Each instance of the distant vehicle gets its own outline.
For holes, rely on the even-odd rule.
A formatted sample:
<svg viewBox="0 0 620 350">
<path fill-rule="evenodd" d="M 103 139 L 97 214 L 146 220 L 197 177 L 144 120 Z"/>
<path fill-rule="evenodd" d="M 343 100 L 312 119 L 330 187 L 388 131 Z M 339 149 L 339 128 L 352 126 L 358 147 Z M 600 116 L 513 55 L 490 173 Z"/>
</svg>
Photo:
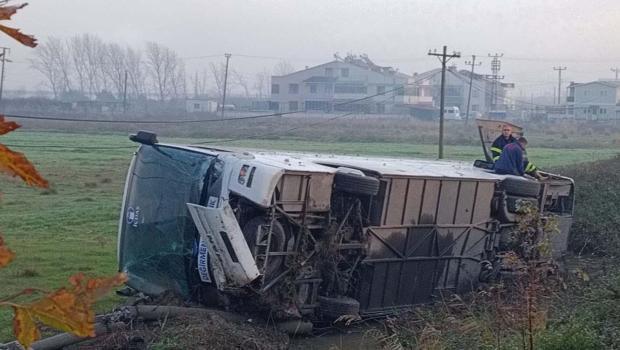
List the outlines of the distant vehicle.
<svg viewBox="0 0 620 350">
<path fill-rule="evenodd" d="M 490 119 L 502 119 L 502 120 L 507 118 L 507 112 L 505 111 L 498 110 L 494 111 L 489 111 L 487 114 L 487 118 Z"/>
<path fill-rule="evenodd" d="M 444 119 L 449 120 L 462 120 L 461 113 L 460 115 L 460 110 L 457 106 L 454 106 L 450 107 L 445 107 L 444 110 Z"/>
<path fill-rule="evenodd" d="M 555 236 L 551 246 L 558 252 L 566 251 L 566 236 L 572 220 L 574 186 L 572 180 L 549 174 L 549 180 L 539 182 L 521 177 L 501 175 L 462 162 L 244 151 L 199 146 L 158 143 L 155 133 L 140 132 L 129 137 L 140 144 L 129 167 L 119 223 L 118 254 L 119 269 L 129 276 L 128 287 L 154 297 L 168 291 L 202 304 L 273 311 L 278 319 L 332 320 L 344 315 L 383 315 L 417 304 L 431 302 L 443 292 L 466 292 L 502 271 L 502 257 L 517 221 L 517 209 L 525 202 L 539 206 L 543 216 L 557 215 L 561 232 Z"/>
<path fill-rule="evenodd" d="M 233 104 L 227 104 L 223 106 L 225 111 L 234 111 L 236 110 L 236 106 Z M 219 111 L 223 110 L 222 109 L 222 105 L 219 105 L 218 108 Z"/>
</svg>

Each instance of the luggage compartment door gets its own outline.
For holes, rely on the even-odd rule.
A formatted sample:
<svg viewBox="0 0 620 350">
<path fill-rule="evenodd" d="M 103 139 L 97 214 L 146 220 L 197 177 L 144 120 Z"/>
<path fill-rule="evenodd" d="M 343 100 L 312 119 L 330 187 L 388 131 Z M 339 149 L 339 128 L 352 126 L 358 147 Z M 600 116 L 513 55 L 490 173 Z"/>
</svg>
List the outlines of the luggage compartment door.
<svg viewBox="0 0 620 350">
<path fill-rule="evenodd" d="M 248 285 L 260 276 L 257 266 L 240 227 L 229 204 L 225 202 L 221 208 L 210 208 L 188 203 L 187 206 L 195 224 L 200 233 L 202 239 L 206 244 L 212 264 L 214 278 L 219 290 L 242 287 Z"/>
</svg>

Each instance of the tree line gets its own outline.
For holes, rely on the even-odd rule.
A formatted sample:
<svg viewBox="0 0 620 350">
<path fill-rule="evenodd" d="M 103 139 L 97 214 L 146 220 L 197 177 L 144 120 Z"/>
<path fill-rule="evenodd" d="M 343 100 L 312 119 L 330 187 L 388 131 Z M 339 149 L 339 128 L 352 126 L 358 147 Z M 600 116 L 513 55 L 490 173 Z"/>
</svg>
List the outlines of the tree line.
<svg viewBox="0 0 620 350">
<path fill-rule="evenodd" d="M 185 98 L 190 95 L 199 96 L 213 95 L 221 98 L 223 92 L 225 67 L 223 63 L 210 63 L 207 69 L 194 72 L 188 76 L 184 60 L 177 52 L 156 42 L 147 42 L 143 48 L 139 48 L 107 42 L 92 34 L 81 34 L 66 39 L 51 37 L 37 47 L 30 65 L 44 76 L 46 85 L 57 99 L 72 93 L 91 98 L 97 97 L 103 94 L 111 94 L 117 99 L 121 99 L 125 96 L 130 99 L 147 99 L 150 95 L 160 101 L 166 101 Z M 229 69 L 227 93 L 233 88 L 246 97 L 256 97 L 261 98 L 269 96 L 271 70 L 265 69 L 256 73 L 253 80 L 235 69 Z M 274 67 L 273 72 L 278 75 L 287 74 L 294 70 L 291 64 L 282 60 Z"/>
</svg>

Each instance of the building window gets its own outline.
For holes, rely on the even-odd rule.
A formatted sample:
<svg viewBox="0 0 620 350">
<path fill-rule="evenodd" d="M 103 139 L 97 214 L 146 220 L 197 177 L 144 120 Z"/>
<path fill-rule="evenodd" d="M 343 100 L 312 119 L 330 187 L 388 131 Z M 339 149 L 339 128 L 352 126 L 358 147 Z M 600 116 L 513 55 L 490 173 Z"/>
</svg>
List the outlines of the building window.
<svg viewBox="0 0 620 350">
<path fill-rule="evenodd" d="M 377 113 L 385 113 L 385 104 L 381 103 L 377 103 L 376 105 L 376 109 Z"/>
<path fill-rule="evenodd" d="M 200 109 L 200 104 L 198 103 L 194 103 L 194 109 Z"/>
<path fill-rule="evenodd" d="M 332 77 L 333 75 L 333 68 L 325 68 L 325 75 L 329 77 Z"/>
<path fill-rule="evenodd" d="M 272 84 L 271 91 L 272 94 L 279 94 L 279 84 Z"/>
<path fill-rule="evenodd" d="M 305 101 L 305 109 L 308 110 L 316 110 L 329 111 L 329 102 L 325 101 Z"/>
<path fill-rule="evenodd" d="M 327 84 L 325 85 L 324 86 L 324 92 L 329 94 L 332 93 L 332 86 L 331 84 Z"/>
<path fill-rule="evenodd" d="M 477 90 L 473 90 L 472 93 L 472 97 L 477 98 L 480 96 L 480 92 Z"/>
<path fill-rule="evenodd" d="M 385 93 L 385 86 L 377 86 L 377 93 L 380 94 Z"/>
<path fill-rule="evenodd" d="M 479 111 L 479 105 L 475 104 L 473 104 L 471 109 L 473 109 L 471 110 L 475 112 Z"/>
<path fill-rule="evenodd" d="M 310 93 L 317 93 L 317 85 L 315 84 L 310 84 Z"/>
<path fill-rule="evenodd" d="M 289 84 L 289 94 L 297 94 L 299 91 L 299 85 L 297 84 Z"/>
<path fill-rule="evenodd" d="M 341 76 L 344 77 L 349 77 L 349 68 L 342 68 L 341 71 Z"/>
<path fill-rule="evenodd" d="M 279 111 L 279 102 L 275 102 L 271 101 L 269 103 L 269 109 L 272 111 Z"/>
<path fill-rule="evenodd" d="M 461 95 L 461 89 L 457 87 L 447 87 L 446 90 L 446 96 L 460 97 Z"/>
<path fill-rule="evenodd" d="M 339 93 L 358 94 L 366 94 L 367 92 L 367 87 L 362 85 L 353 85 L 337 84 L 339 85 L 335 85 L 335 90 L 334 88 L 335 93 Z"/>
<path fill-rule="evenodd" d="M 297 111 L 298 109 L 298 101 L 290 101 L 289 104 L 289 111 Z"/>
</svg>

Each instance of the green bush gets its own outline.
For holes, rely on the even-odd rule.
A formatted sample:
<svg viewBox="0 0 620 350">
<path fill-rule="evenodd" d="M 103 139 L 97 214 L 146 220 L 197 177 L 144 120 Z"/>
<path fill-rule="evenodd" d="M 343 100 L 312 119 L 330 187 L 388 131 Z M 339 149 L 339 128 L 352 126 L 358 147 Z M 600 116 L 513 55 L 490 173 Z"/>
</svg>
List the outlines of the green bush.
<svg viewBox="0 0 620 350">
<path fill-rule="evenodd" d="M 617 177 L 620 172 L 620 156 L 608 160 L 589 163 L 583 163 L 578 165 L 555 170 L 562 175 L 572 177 L 575 182 L 575 220 L 571 230 L 570 247 L 575 253 L 593 253 L 599 255 L 616 256 L 620 255 L 620 236 L 618 232 L 620 221 L 620 182 Z"/>
<path fill-rule="evenodd" d="M 539 336 L 538 343 L 535 349 L 546 350 L 598 350 L 604 347 L 597 333 L 588 325 L 576 320 L 571 320 L 570 323 L 552 327 Z"/>
</svg>

